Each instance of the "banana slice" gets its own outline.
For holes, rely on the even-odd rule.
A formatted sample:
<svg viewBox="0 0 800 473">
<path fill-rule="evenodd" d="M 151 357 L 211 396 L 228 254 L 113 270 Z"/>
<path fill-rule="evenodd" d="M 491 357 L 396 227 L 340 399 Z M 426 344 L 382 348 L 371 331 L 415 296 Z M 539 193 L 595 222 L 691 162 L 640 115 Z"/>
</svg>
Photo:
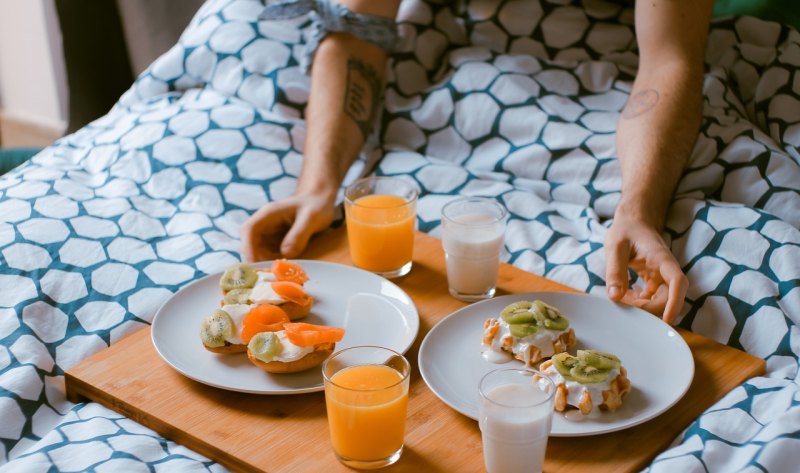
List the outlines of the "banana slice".
<svg viewBox="0 0 800 473">
<path fill-rule="evenodd" d="M 225 291 L 237 289 L 252 288 L 257 281 L 258 277 L 254 269 L 250 266 L 244 263 L 237 263 L 227 268 L 220 281 L 220 288 Z"/>
<path fill-rule="evenodd" d="M 278 336 L 273 332 L 261 332 L 252 337 L 248 345 L 248 349 L 257 359 L 266 363 L 273 361 L 274 357 L 278 355 L 282 350 L 281 343 Z"/>
<path fill-rule="evenodd" d="M 225 346 L 226 338 L 234 335 L 235 331 L 235 325 L 232 319 L 228 313 L 222 310 L 216 310 L 213 314 L 205 319 L 201 325 L 200 334 L 202 342 L 207 346 L 213 348 L 217 348 Z"/>
<path fill-rule="evenodd" d="M 250 300 L 250 296 L 253 290 L 249 288 L 244 288 L 242 289 L 233 289 L 227 292 L 223 298 L 224 305 L 247 304 Z"/>
<path fill-rule="evenodd" d="M 603 370 L 612 370 L 620 367 L 621 363 L 618 357 L 612 354 L 595 350 L 577 350 L 577 356 L 584 364 Z"/>
</svg>

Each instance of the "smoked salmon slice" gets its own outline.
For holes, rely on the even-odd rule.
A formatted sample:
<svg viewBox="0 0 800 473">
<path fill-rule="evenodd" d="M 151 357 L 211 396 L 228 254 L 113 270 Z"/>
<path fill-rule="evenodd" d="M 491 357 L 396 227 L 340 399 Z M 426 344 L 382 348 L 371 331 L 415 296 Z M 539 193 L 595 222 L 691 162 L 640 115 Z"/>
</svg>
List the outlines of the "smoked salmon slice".
<svg viewBox="0 0 800 473">
<path fill-rule="evenodd" d="M 334 343 L 340 341 L 344 336 L 345 330 L 341 328 L 310 324 L 306 323 L 285 323 L 284 328 L 287 338 L 294 344 L 303 347 L 307 347 L 327 343 Z"/>
</svg>

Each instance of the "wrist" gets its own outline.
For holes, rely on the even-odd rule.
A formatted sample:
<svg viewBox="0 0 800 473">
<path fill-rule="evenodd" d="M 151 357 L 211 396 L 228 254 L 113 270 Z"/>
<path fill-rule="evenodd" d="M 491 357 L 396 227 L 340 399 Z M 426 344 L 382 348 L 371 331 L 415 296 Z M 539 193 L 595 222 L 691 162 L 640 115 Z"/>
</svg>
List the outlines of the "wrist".
<svg viewBox="0 0 800 473">
<path fill-rule="evenodd" d="M 658 205 L 645 197 L 635 198 L 626 198 L 624 195 L 620 200 L 614 215 L 614 219 L 624 221 L 641 223 L 660 232 L 663 228 L 666 217 L 666 208 Z"/>
<path fill-rule="evenodd" d="M 325 179 L 303 179 L 301 175 L 293 195 L 300 197 L 313 197 L 318 199 L 321 198 L 331 203 L 331 204 L 335 203 L 339 188 L 339 184 Z"/>
</svg>

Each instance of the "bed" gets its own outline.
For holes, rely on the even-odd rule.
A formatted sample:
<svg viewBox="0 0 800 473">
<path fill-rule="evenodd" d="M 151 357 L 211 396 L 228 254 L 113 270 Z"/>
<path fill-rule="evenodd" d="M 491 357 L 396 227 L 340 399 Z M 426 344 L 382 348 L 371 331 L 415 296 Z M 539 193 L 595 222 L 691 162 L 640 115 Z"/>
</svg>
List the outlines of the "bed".
<svg viewBox="0 0 800 473">
<path fill-rule="evenodd" d="M 60 140 L 0 179 L 0 471 L 225 471 L 221 466 L 96 403 L 72 404 L 65 400 L 63 373 L 81 360 L 150 323 L 159 305 L 189 281 L 221 270 L 239 258 L 238 226 L 263 203 L 290 195 L 301 166 L 308 79 L 299 68 L 310 20 L 256 21 L 264 5 L 256 0 L 207 0 L 176 45 L 146 70 L 106 116 Z M 401 46 L 390 60 L 385 106 L 378 126 L 347 179 L 369 172 L 412 177 L 420 187 L 418 229 L 438 236 L 440 207 L 459 194 L 499 198 L 511 212 L 502 260 L 589 293 L 604 295 L 602 242 L 620 193 L 620 174 L 614 147 L 614 125 L 630 89 L 637 62 L 631 9 L 600 1 L 471 0 L 453 3 L 405 0 L 400 11 Z M 697 418 L 647 469 L 653 472 L 696 471 L 794 471 L 800 463 L 800 230 L 800 32 L 787 26 L 748 17 L 715 19 L 707 46 L 702 130 L 668 215 L 666 236 L 691 285 L 680 318 L 680 326 L 765 359 L 768 373 L 735 389 Z"/>
</svg>

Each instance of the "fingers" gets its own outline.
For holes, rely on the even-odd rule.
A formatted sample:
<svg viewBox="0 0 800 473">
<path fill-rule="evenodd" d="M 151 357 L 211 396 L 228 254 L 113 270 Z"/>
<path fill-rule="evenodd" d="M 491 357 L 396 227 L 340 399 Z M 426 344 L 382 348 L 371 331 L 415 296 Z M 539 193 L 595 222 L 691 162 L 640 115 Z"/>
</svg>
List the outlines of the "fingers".
<svg viewBox="0 0 800 473">
<path fill-rule="evenodd" d="M 297 216 L 293 224 L 283 239 L 280 246 L 280 250 L 284 257 L 293 258 L 299 255 L 306 247 L 310 238 L 314 231 L 311 227 L 311 217 L 306 213 L 301 211 Z"/>
<path fill-rule="evenodd" d="M 240 229 L 241 251 L 243 260 L 252 262 L 270 259 L 280 256 L 279 246 L 287 227 L 287 218 L 291 219 L 286 214 L 290 210 L 277 203 L 272 203 L 264 206 L 243 223 Z"/>
<path fill-rule="evenodd" d="M 606 259 L 606 282 L 609 299 L 639 307 L 663 318 L 664 321 L 670 324 L 674 323 L 680 312 L 688 289 L 688 281 L 675 258 L 659 238 L 659 244 L 655 245 L 653 239 L 640 235 L 636 240 L 638 249 L 634 251 L 630 238 L 620 238 L 614 233 L 607 234 L 605 249 Z M 628 272 L 629 267 L 636 271 L 644 283 L 641 289 L 633 290 L 628 288 L 629 281 Z"/>
<path fill-rule="evenodd" d="M 249 262 L 255 261 L 251 235 L 252 227 L 247 220 L 240 229 L 240 241 L 241 246 L 240 250 L 242 258 L 242 261 Z"/>
<path fill-rule="evenodd" d="M 604 244 L 606 260 L 606 281 L 608 297 L 612 300 L 617 301 L 621 300 L 627 290 L 629 282 L 628 275 L 628 266 L 630 258 L 630 243 L 626 240 L 618 240 L 613 238 L 607 239 L 605 246 Z"/>
<path fill-rule="evenodd" d="M 662 261 L 659 268 L 662 277 L 668 287 L 668 293 L 666 306 L 663 313 L 663 320 L 669 324 L 673 323 L 679 314 L 687 293 L 689 284 L 688 279 L 684 274 L 676 260 L 671 255 Z"/>
</svg>

